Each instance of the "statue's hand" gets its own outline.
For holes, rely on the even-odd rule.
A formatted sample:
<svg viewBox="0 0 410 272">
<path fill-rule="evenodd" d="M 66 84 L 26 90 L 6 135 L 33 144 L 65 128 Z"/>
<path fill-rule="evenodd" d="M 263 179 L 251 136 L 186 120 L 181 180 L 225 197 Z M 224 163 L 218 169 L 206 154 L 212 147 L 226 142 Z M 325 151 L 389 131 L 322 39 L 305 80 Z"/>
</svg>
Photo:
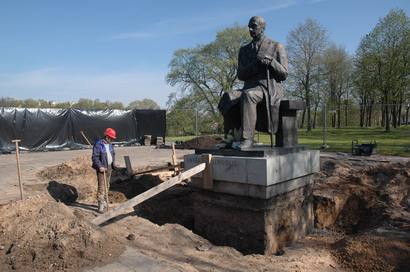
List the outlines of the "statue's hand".
<svg viewBox="0 0 410 272">
<path fill-rule="evenodd" d="M 272 59 L 266 56 L 261 58 L 258 57 L 258 61 L 262 64 L 268 66 L 271 64 L 272 60 Z"/>
<path fill-rule="evenodd" d="M 268 58 L 265 58 L 261 60 L 261 63 L 267 66 L 269 66 L 271 64 L 272 60 Z"/>
</svg>

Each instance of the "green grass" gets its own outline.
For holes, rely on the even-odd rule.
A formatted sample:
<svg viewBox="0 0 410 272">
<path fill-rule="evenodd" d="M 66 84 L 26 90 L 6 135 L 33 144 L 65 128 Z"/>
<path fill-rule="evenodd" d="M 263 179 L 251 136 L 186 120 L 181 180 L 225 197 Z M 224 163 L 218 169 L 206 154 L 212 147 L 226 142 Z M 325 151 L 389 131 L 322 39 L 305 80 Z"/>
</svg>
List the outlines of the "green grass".
<svg viewBox="0 0 410 272">
<path fill-rule="evenodd" d="M 337 129 L 329 128 L 327 132 L 327 145 L 330 147 L 325 151 L 336 152 L 343 152 L 350 153 L 352 141 L 357 139 L 359 143 L 368 143 L 371 141 L 377 141 L 377 154 L 404 156 L 410 157 L 410 126 L 402 126 L 396 129 L 392 128 L 391 133 L 386 133 L 383 128 L 345 128 Z M 313 149 L 320 149 L 323 143 L 323 132 L 321 128 L 319 129 L 314 129 L 310 132 L 307 133 L 305 129 L 299 130 L 299 144 L 306 145 Z M 183 136 L 179 137 L 167 137 L 167 141 L 185 141 L 193 138 L 196 136 Z M 261 132 L 259 136 L 259 141 L 268 145 L 270 141 L 269 135 Z M 258 139 L 256 135 L 254 139 Z"/>
</svg>

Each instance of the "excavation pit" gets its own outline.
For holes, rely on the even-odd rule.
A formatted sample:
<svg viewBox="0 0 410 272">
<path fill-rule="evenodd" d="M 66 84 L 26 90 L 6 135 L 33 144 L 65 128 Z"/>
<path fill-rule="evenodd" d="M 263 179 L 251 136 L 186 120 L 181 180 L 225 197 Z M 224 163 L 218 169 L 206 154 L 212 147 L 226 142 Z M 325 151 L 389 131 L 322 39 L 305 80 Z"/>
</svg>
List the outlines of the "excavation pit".
<svg viewBox="0 0 410 272">
<path fill-rule="evenodd" d="M 217 245 L 230 246 L 246 254 L 270 254 L 280 252 L 285 247 L 307 234 L 313 227 L 313 207 L 311 195 L 313 184 L 313 173 L 319 169 L 318 153 L 302 149 L 282 150 L 272 153 L 270 149 L 268 156 L 251 157 L 221 156 L 213 157 L 212 169 L 214 182 L 212 190 L 204 190 L 201 185 L 201 174 L 194 176 L 188 186 L 178 185 L 138 205 L 135 209 L 138 215 L 144 217 L 157 224 L 174 223 L 180 224 L 200 235 Z M 137 180 L 130 180 L 121 184 L 112 184 L 112 196 L 120 192 L 129 199 L 135 194 L 139 194 L 159 183 L 153 181 L 149 182 L 144 177 Z M 185 156 L 186 169 L 192 168 L 199 163 L 202 155 L 196 154 Z"/>
</svg>

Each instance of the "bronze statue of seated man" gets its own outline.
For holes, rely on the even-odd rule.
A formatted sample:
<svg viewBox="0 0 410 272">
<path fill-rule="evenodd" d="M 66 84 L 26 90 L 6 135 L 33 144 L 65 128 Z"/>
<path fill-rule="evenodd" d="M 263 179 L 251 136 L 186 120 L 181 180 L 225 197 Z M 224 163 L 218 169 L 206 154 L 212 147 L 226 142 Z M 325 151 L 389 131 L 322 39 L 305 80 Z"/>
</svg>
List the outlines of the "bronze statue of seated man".
<svg viewBox="0 0 410 272">
<path fill-rule="evenodd" d="M 255 16 L 250 19 L 248 26 L 250 35 L 253 40 L 248 44 L 240 48 L 238 59 L 238 65 L 237 76 L 239 80 L 244 81 L 243 89 L 238 90 L 234 90 L 224 94 L 219 103 L 218 107 L 224 118 L 224 129 L 226 134 L 236 131 L 241 144 L 232 147 L 238 149 L 246 149 L 252 147 L 255 129 L 259 131 L 275 134 L 278 128 L 279 105 L 283 94 L 282 82 L 287 78 L 288 72 L 288 64 L 286 51 L 283 45 L 266 37 L 264 34 L 266 24 L 264 18 Z"/>
</svg>

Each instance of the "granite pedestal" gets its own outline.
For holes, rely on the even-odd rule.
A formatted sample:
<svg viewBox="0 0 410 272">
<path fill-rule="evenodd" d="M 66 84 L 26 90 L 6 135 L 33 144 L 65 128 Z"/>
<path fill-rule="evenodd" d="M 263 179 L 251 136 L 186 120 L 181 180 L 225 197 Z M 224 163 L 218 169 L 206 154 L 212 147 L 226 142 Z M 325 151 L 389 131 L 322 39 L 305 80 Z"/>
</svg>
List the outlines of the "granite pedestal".
<svg viewBox="0 0 410 272">
<path fill-rule="evenodd" d="M 300 146 L 289 148 L 276 148 L 260 147 L 245 151 L 223 150 L 197 150 L 196 154 L 186 155 L 184 159 L 185 167 L 189 169 L 199 163 L 204 153 L 212 154 L 210 170 L 214 185 L 208 190 L 197 190 L 194 199 L 194 231 L 204 236 L 215 244 L 232 246 L 245 253 L 269 254 L 278 252 L 281 248 L 304 236 L 313 226 L 313 217 L 311 193 L 313 184 L 313 174 L 319 171 L 319 151 L 312 151 Z M 190 185 L 199 188 L 203 188 L 202 172 L 191 178 Z"/>
</svg>

